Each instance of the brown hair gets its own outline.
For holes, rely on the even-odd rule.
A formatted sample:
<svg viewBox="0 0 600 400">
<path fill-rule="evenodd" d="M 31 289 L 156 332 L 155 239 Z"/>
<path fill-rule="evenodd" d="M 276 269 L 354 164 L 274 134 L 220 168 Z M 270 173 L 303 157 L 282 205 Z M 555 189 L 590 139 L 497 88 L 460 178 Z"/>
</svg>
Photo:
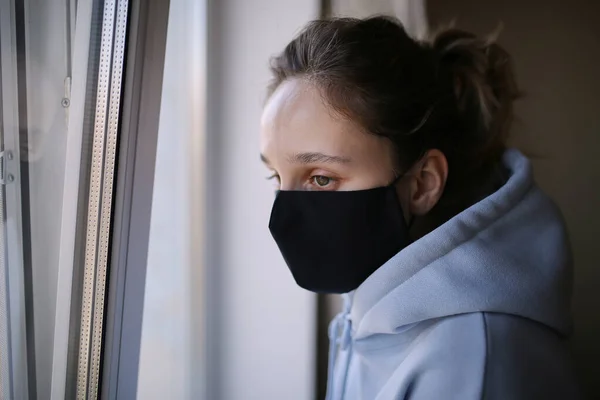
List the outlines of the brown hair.
<svg viewBox="0 0 600 400">
<path fill-rule="evenodd" d="M 272 62 L 273 81 L 269 88 L 269 95 L 285 80 L 296 77 L 309 80 L 320 89 L 326 102 L 338 114 L 356 122 L 365 132 L 389 138 L 395 147 L 399 171 L 404 171 L 417 161 L 430 149 L 439 149 L 446 156 L 449 167 L 448 181 L 440 203 L 455 210 L 457 204 L 474 203 L 477 190 L 499 164 L 504 151 L 513 113 L 513 102 L 519 94 L 515 81 L 511 61 L 507 52 L 492 40 L 483 39 L 467 32 L 452 28 L 441 30 L 421 42 L 409 37 L 400 22 L 394 18 L 378 16 L 365 19 L 338 18 L 310 22 L 299 34 Z"/>
</svg>

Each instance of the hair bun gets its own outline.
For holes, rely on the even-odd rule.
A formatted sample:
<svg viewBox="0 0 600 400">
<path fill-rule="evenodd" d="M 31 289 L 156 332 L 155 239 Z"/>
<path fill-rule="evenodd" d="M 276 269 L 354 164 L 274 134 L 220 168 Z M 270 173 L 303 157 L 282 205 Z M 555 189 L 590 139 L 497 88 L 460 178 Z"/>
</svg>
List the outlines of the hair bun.
<svg viewBox="0 0 600 400">
<path fill-rule="evenodd" d="M 466 114 L 477 111 L 480 116 L 479 122 L 488 134 L 487 141 L 491 148 L 504 148 L 513 114 L 513 102 L 521 95 L 517 86 L 511 58 L 506 50 L 495 42 L 498 31 L 486 38 L 481 38 L 471 33 L 454 28 L 447 28 L 434 33 L 427 41 L 437 55 L 441 68 L 447 70 L 452 80 L 452 85 L 459 109 Z"/>
</svg>

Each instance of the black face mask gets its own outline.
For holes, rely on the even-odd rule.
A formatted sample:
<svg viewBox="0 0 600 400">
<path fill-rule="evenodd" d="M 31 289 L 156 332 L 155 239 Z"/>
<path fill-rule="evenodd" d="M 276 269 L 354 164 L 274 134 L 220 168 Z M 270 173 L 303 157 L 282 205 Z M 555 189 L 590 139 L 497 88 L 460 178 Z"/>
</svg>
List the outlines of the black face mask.
<svg viewBox="0 0 600 400">
<path fill-rule="evenodd" d="M 410 243 L 408 229 L 396 192 L 395 184 L 389 186 L 357 191 L 279 191 L 273 206 L 269 226 L 271 232 L 294 278 L 299 286 L 311 291 L 321 293 L 345 293 L 354 290 L 376 270 L 397 253 Z"/>
</svg>

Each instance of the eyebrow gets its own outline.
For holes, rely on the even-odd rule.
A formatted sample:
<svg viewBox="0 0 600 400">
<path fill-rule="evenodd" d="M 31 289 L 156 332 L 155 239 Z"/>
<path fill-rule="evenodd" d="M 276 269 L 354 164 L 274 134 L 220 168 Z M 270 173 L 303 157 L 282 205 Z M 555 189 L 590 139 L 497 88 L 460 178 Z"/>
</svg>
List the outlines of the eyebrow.
<svg viewBox="0 0 600 400">
<path fill-rule="evenodd" d="M 288 160 L 293 163 L 303 164 L 320 163 L 343 164 L 351 163 L 351 159 L 346 157 L 328 155 L 318 152 L 306 152 L 304 153 L 298 153 L 288 157 Z"/>
<path fill-rule="evenodd" d="M 349 158 L 345 157 L 328 155 L 323 153 L 317 152 L 306 152 L 302 153 L 297 153 L 293 155 L 288 157 L 288 161 L 292 163 L 301 164 L 323 163 L 338 164 L 347 164 L 353 161 Z M 263 163 L 270 165 L 269 161 L 262 153 L 260 157 Z"/>
</svg>

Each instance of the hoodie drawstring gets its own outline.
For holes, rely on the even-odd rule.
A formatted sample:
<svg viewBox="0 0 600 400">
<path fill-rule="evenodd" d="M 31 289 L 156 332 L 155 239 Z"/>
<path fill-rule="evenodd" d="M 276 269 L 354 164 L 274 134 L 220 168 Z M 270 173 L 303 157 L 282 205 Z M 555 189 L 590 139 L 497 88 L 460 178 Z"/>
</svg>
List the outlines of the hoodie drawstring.
<svg viewBox="0 0 600 400">
<path fill-rule="evenodd" d="M 350 303 L 346 297 L 345 302 L 344 310 L 336 316 L 329 326 L 329 339 L 330 343 L 329 348 L 328 371 L 328 383 L 326 400 L 338 400 L 335 395 L 334 372 L 338 349 L 345 352 L 351 346 L 351 330 Z M 347 354 L 342 383 L 342 396 L 338 398 L 343 400 L 350 361 L 350 354 Z M 343 326 L 340 337 L 340 325 Z"/>
</svg>

